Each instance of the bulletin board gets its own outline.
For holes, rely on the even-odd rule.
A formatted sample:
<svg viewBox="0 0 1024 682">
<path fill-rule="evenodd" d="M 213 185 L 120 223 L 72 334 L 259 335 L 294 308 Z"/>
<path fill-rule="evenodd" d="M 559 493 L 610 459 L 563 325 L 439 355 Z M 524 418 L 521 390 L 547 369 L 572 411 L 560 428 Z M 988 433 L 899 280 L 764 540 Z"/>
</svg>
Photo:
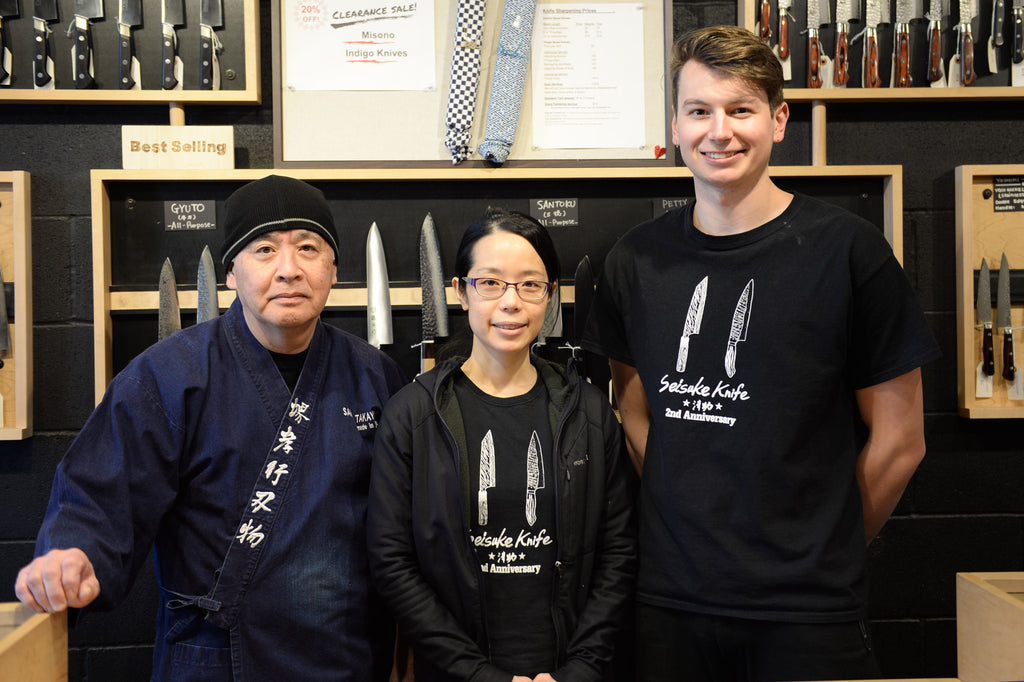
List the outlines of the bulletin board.
<svg viewBox="0 0 1024 682">
<path fill-rule="evenodd" d="M 295 27 L 296 17 L 305 10 L 327 13 L 327 25 L 320 30 L 330 31 L 331 16 L 341 0 L 273 0 L 272 26 L 275 168 L 408 165 L 427 166 L 452 164 L 450 155 L 444 144 L 445 123 L 458 0 L 433 0 L 434 50 L 433 89 L 379 90 L 345 90 L 299 89 L 289 83 L 289 54 L 297 62 L 309 48 Z M 642 91 L 643 131 L 636 136 L 640 143 L 631 147 L 539 148 L 534 142 L 532 77 L 528 75 L 517 134 L 506 165 L 561 165 L 603 161 L 635 165 L 672 165 L 671 154 L 660 154 L 670 143 L 670 112 L 665 80 L 666 46 L 671 39 L 671 3 L 661 0 L 588 0 L 587 6 L 607 5 L 608 13 L 633 4 L 642 15 L 642 56 L 643 86 Z M 504 0 L 489 0 L 486 4 L 480 72 L 471 142 L 474 152 L 483 140 L 495 55 L 502 19 Z M 538 14 L 544 7 L 582 4 L 568 0 L 538 0 Z M 359 8 L 376 6 L 375 0 L 343 0 L 346 7 Z M 489 166 L 476 153 L 460 166 Z M 331 63 L 318 65 L 330 77 Z M 367 30 L 374 30 L 373 20 L 363 23 Z M 379 30 L 387 32 L 387 24 L 378 23 Z M 391 0 L 382 0 L 383 5 L 395 5 Z"/>
</svg>

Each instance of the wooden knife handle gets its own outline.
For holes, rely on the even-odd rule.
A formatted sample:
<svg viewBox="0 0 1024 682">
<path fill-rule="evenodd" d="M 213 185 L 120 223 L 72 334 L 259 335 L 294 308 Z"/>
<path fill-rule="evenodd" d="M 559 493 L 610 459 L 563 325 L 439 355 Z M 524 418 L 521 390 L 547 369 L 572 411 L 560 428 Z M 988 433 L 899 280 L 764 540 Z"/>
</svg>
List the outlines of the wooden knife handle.
<svg viewBox="0 0 1024 682">
<path fill-rule="evenodd" d="M 837 24 L 837 33 L 835 42 L 834 75 L 834 82 L 836 86 L 843 86 L 847 84 L 849 79 L 849 44 L 847 24 L 843 23 L 841 29 L 839 24 Z"/>
<path fill-rule="evenodd" d="M 80 89 L 85 89 L 93 87 L 95 83 L 90 68 L 92 56 L 91 51 L 91 41 L 88 18 L 76 15 L 74 33 L 74 62 L 75 88 Z"/>
<path fill-rule="evenodd" d="M 771 38 L 770 16 L 770 4 L 769 0 L 759 0 L 759 24 L 760 38 L 766 42 Z"/>
<path fill-rule="evenodd" d="M 1003 356 L 1003 372 L 1002 376 L 1008 381 L 1014 381 L 1015 377 L 1014 352 L 1013 349 L 1013 331 L 1008 329 L 1004 331 Z"/>
<path fill-rule="evenodd" d="M 780 59 L 784 59 L 788 58 L 790 54 L 789 41 L 789 18 L 788 11 L 780 8 L 779 13 L 779 35 L 778 42 Z"/>
<path fill-rule="evenodd" d="M 929 52 L 929 81 L 934 82 L 939 80 L 943 77 L 942 58 L 941 25 L 938 20 L 933 20 L 929 22 L 928 30 Z"/>
<path fill-rule="evenodd" d="M 162 87 L 166 90 L 172 90 L 177 87 L 178 81 L 175 75 L 175 69 L 177 58 L 177 41 L 176 32 L 173 26 L 169 24 L 163 24 L 162 51 Z"/>
<path fill-rule="evenodd" d="M 879 88 L 881 85 L 881 79 L 879 73 L 879 47 L 877 33 L 875 29 L 866 29 L 865 58 L 864 87 L 869 88 Z"/>
<path fill-rule="evenodd" d="M 993 339 L 993 332 L 991 327 L 985 327 L 983 331 L 983 344 L 982 351 L 983 355 L 982 364 L 982 369 L 985 375 L 992 377 L 995 373 Z"/>
<path fill-rule="evenodd" d="M 959 47 L 961 78 L 961 84 L 966 86 L 972 84 L 976 79 L 976 74 L 973 67 L 974 55 L 974 43 L 972 35 L 971 28 L 969 23 L 963 23 L 958 26 L 959 34 Z"/>
<path fill-rule="evenodd" d="M 907 88 L 911 86 L 912 82 L 912 78 L 910 72 L 910 44 L 909 29 L 905 24 L 897 34 L 896 43 L 896 62 L 892 67 L 896 69 L 894 83 L 897 88 Z"/>
<path fill-rule="evenodd" d="M 807 84 L 809 88 L 820 88 L 824 85 L 820 74 L 821 54 L 821 45 L 817 33 L 817 29 L 808 29 L 808 48 L 807 63 L 808 69 Z"/>
</svg>

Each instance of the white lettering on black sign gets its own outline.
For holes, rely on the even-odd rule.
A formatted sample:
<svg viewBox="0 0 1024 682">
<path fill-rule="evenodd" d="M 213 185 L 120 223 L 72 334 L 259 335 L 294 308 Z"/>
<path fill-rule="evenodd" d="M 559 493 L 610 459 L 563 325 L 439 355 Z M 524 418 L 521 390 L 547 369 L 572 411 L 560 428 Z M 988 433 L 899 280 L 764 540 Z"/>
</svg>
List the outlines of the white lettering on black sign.
<svg viewBox="0 0 1024 682">
<path fill-rule="evenodd" d="M 216 215 L 216 205 L 214 201 L 165 201 L 164 208 L 165 231 L 215 230 L 217 226 Z"/>
<path fill-rule="evenodd" d="M 532 199 L 530 213 L 536 220 L 546 227 L 563 227 L 579 225 L 579 200 L 575 198 L 563 198 L 561 199 Z"/>
<path fill-rule="evenodd" d="M 993 177 L 994 203 L 994 212 L 1015 212 L 1024 211 L 1024 176 Z"/>
</svg>

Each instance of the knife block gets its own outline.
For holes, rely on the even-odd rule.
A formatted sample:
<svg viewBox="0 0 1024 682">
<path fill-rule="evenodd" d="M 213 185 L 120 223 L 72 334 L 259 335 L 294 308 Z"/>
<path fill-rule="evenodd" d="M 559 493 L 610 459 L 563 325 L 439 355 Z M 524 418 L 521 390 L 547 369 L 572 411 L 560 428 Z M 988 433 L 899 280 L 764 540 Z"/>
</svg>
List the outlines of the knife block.
<svg viewBox="0 0 1024 682">
<path fill-rule="evenodd" d="M 0 440 L 19 440 L 32 436 L 32 302 L 30 218 L 30 179 L 27 171 L 0 172 L 0 266 L 5 282 L 14 284 L 13 310 L 9 308 L 11 349 L 0 355 L 4 363 L 0 371 L 0 396 L 3 400 L 3 425 L 0 429 Z"/>
<path fill-rule="evenodd" d="M 993 341 L 996 372 L 992 379 L 992 397 L 976 396 L 976 368 L 982 360 L 982 331 L 975 328 L 976 273 L 984 257 L 993 273 L 998 273 L 1001 256 L 1005 253 L 1011 268 L 1011 322 L 1014 328 L 1024 327 L 1024 305 L 1021 301 L 1024 294 L 1019 275 L 1024 266 L 1024 211 L 995 211 L 993 186 L 995 177 L 1024 177 L 1024 164 L 961 166 L 956 169 L 956 216 L 958 383 L 959 414 L 974 419 L 1003 418 L 1024 418 L 1024 400 L 1011 400 L 1007 381 L 1002 377 L 1003 335 L 996 325 L 995 301 L 997 296 L 994 276 L 992 289 L 993 307 Z M 1024 334 L 1018 328 L 1014 333 L 1015 365 L 1024 367 Z M 1019 370 L 1015 382 L 1024 382 L 1024 377 Z"/>
</svg>

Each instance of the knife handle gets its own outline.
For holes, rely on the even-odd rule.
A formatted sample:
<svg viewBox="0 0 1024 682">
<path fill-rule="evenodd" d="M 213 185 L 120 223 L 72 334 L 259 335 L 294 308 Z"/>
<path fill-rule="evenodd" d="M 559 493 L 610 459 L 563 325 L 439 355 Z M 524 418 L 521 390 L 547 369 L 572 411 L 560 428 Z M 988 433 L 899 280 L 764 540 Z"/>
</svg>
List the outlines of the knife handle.
<svg viewBox="0 0 1024 682">
<path fill-rule="evenodd" d="M 76 14 L 74 25 L 74 65 L 75 85 L 76 89 L 85 89 L 93 87 L 95 83 L 92 74 L 92 56 L 90 31 L 88 18 Z"/>
<path fill-rule="evenodd" d="M 808 28 L 807 83 L 809 88 L 821 88 L 823 83 L 820 71 L 821 59 L 821 45 L 818 36 L 818 30 L 815 28 Z"/>
<path fill-rule="evenodd" d="M 929 55 L 929 81 L 934 82 L 939 80 L 944 76 L 944 71 L 942 67 L 942 56 L 941 25 L 938 20 L 930 20 L 928 27 Z"/>
<path fill-rule="evenodd" d="M 865 47 L 864 56 L 865 60 L 864 69 L 864 87 L 869 88 L 878 88 L 882 85 L 879 73 L 879 48 L 876 28 L 867 28 L 865 31 Z"/>
<path fill-rule="evenodd" d="M 895 61 L 893 68 L 896 69 L 894 83 L 897 88 L 907 88 L 911 86 L 912 82 L 912 78 L 910 72 L 910 44 L 909 25 L 905 24 L 899 24 L 897 29 L 896 38 Z"/>
<path fill-rule="evenodd" d="M 983 328 L 983 344 L 982 348 L 983 360 L 982 370 L 985 375 L 992 377 L 995 373 L 993 339 L 993 331 L 990 325 Z"/>
<path fill-rule="evenodd" d="M 767 42 L 771 37 L 770 16 L 770 0 L 759 0 L 759 33 L 761 40 Z"/>
<path fill-rule="evenodd" d="M 1014 31 L 1012 57 L 1013 63 L 1021 63 L 1024 59 L 1024 7 L 1016 7 L 1013 9 Z"/>
<path fill-rule="evenodd" d="M 48 37 L 50 30 L 46 21 L 34 16 L 33 21 L 33 29 L 34 47 L 33 62 L 34 82 L 37 89 L 48 85 L 53 78 L 49 70 L 49 62 Z"/>
<path fill-rule="evenodd" d="M 1003 378 L 1010 382 L 1014 381 L 1015 377 L 1014 352 L 1013 347 L 1013 333 L 1011 328 L 1006 328 L 1004 331 L 1003 356 Z"/>
<path fill-rule="evenodd" d="M 837 86 L 844 86 L 848 83 L 849 77 L 849 51 L 848 24 L 845 22 L 837 22 L 836 27 L 835 52 L 834 65 L 835 63 L 834 84 Z"/>
<path fill-rule="evenodd" d="M 959 37 L 959 45 L 961 85 L 967 86 L 973 83 L 976 79 L 976 74 L 973 67 L 974 55 L 974 44 L 970 23 L 962 23 L 958 25 Z"/>
<path fill-rule="evenodd" d="M 120 89 L 130 90 L 134 88 L 136 84 L 133 74 L 133 66 L 135 62 L 134 45 L 131 26 L 127 24 L 119 24 L 119 85 Z"/>
<path fill-rule="evenodd" d="M 4 64 L 8 53 L 4 37 L 3 18 L 0 16 L 0 83 L 6 82 L 10 75 L 10 74 L 5 68 Z"/>
<path fill-rule="evenodd" d="M 994 46 L 1002 46 L 1004 42 L 1005 10 L 1005 0 L 993 0 L 992 31 L 991 38 Z"/>
<path fill-rule="evenodd" d="M 174 25 L 163 23 L 162 28 L 162 87 L 166 90 L 172 90 L 176 89 L 179 83 L 175 74 L 177 59 L 177 39 Z"/>
<path fill-rule="evenodd" d="M 784 59 L 788 58 L 790 54 L 789 41 L 789 15 L 787 10 L 779 8 L 779 36 L 778 40 L 779 54 L 779 59 Z"/>
<path fill-rule="evenodd" d="M 200 90 L 215 90 L 216 77 L 219 66 L 215 48 L 215 36 L 212 26 L 200 24 L 200 50 L 199 54 L 200 68 Z"/>
</svg>

